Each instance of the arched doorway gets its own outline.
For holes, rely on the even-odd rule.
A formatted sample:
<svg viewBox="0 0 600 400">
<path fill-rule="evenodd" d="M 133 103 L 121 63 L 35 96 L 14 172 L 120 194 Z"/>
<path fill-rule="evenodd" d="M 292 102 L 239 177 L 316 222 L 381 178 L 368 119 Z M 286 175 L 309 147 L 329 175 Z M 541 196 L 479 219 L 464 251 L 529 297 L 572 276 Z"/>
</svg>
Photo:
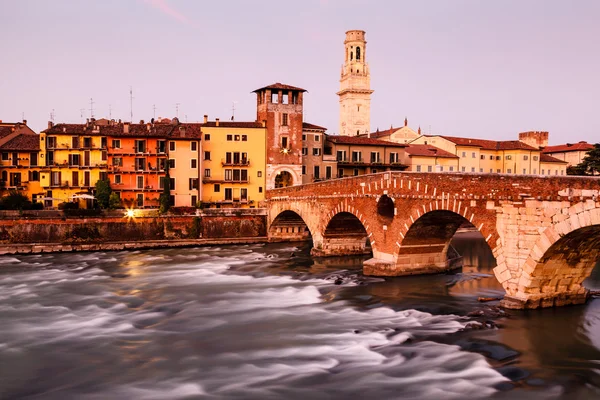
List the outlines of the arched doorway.
<svg viewBox="0 0 600 400">
<path fill-rule="evenodd" d="M 275 188 L 279 188 L 291 186 L 293 185 L 293 178 L 291 173 L 287 171 L 282 171 L 278 172 L 275 178 Z"/>
</svg>

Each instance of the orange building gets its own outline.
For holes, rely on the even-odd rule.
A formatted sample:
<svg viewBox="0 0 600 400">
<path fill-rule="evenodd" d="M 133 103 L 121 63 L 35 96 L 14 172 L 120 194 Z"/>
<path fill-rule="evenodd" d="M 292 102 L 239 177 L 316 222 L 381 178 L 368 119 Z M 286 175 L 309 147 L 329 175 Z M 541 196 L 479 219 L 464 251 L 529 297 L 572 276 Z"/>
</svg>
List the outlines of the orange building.
<svg viewBox="0 0 600 400">
<path fill-rule="evenodd" d="M 200 198 L 198 181 L 200 168 L 197 160 L 195 168 L 192 159 L 198 160 L 200 152 L 200 126 L 196 124 L 181 124 L 175 119 L 170 123 L 143 123 L 135 124 L 127 123 L 113 123 L 104 128 L 109 148 L 108 155 L 108 175 L 113 191 L 119 195 L 124 205 L 140 208 L 157 208 L 159 204 L 159 196 L 163 191 L 167 177 L 167 166 L 169 170 L 171 206 L 195 206 Z M 190 167 L 183 171 L 185 176 L 177 172 L 190 162 Z M 176 157 L 184 147 L 188 151 L 180 157 Z"/>
</svg>

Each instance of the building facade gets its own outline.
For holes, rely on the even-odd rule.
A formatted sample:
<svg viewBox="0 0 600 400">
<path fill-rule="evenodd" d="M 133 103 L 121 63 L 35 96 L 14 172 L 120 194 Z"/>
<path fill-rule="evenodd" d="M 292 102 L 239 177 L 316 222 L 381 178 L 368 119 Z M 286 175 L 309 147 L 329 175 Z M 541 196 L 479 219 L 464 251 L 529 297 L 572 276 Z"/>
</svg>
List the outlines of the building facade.
<svg viewBox="0 0 600 400">
<path fill-rule="evenodd" d="M 259 207 L 264 199 L 266 187 L 266 169 L 267 130 L 264 123 L 252 122 L 221 121 L 217 119 L 209 122 L 207 115 L 202 125 L 203 139 L 203 150 L 201 155 L 202 171 L 202 204 L 206 207 Z"/>
<path fill-rule="evenodd" d="M 7 123 L 0 121 L 0 194 L 13 190 L 18 191 L 25 195 L 34 202 L 39 198 L 43 197 L 40 186 L 40 170 L 39 157 L 40 145 L 39 136 L 27 126 L 26 121 L 15 123 Z"/>
<path fill-rule="evenodd" d="M 40 183 L 45 195 L 44 206 L 48 208 L 56 208 L 60 203 L 82 199 L 79 206 L 91 207 L 92 203 L 88 197 L 93 195 L 95 185 L 98 179 L 108 179 L 108 151 L 107 138 L 102 128 L 102 121 L 99 125 L 92 119 L 83 124 L 53 124 L 49 122 L 48 128 L 40 133 L 40 160 L 42 165 L 40 177 Z"/>
<path fill-rule="evenodd" d="M 304 89 L 280 83 L 270 85 L 252 91 L 257 94 L 257 122 L 264 122 L 267 130 L 266 163 L 266 190 L 295 185 L 302 183 L 302 164 L 303 100 Z"/>
<path fill-rule="evenodd" d="M 370 107 L 371 95 L 374 91 L 370 89 L 370 75 L 369 66 L 366 60 L 366 47 L 365 32 L 361 30 L 351 30 L 346 32 L 346 37 L 344 43 L 344 63 L 342 67 L 340 81 L 340 91 L 336 93 L 339 97 L 340 113 L 339 135 L 349 136 L 353 136 L 370 132 Z"/>
<path fill-rule="evenodd" d="M 302 146 L 302 158 L 303 162 L 302 169 L 302 183 L 305 184 L 335 177 L 335 166 L 331 164 L 332 159 L 325 163 L 324 145 L 326 136 L 325 132 L 327 128 L 305 122 L 303 123 Z"/>
</svg>

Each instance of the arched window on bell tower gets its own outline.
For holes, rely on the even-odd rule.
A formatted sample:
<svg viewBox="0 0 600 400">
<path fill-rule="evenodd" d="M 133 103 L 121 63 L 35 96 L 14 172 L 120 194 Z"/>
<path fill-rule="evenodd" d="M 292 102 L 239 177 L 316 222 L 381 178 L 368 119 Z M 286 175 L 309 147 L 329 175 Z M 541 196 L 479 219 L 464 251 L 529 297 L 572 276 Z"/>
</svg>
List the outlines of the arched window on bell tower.
<svg viewBox="0 0 600 400">
<path fill-rule="evenodd" d="M 353 58 L 353 52 L 351 49 L 350 54 L 350 59 L 352 62 Z"/>
<path fill-rule="evenodd" d="M 360 47 L 357 47 L 356 50 L 356 60 L 359 61 L 360 61 L 361 57 L 361 51 Z"/>
</svg>

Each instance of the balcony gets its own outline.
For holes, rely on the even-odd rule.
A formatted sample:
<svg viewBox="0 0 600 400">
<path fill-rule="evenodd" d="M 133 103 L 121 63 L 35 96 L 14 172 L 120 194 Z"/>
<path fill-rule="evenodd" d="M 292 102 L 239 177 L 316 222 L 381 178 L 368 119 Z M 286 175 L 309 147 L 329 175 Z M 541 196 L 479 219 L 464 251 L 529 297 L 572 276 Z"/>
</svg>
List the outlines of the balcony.
<svg viewBox="0 0 600 400">
<path fill-rule="evenodd" d="M 222 159 L 221 162 L 222 166 L 248 166 L 250 165 L 250 161 L 249 159 L 231 160 Z"/>
<path fill-rule="evenodd" d="M 249 183 L 250 181 L 249 177 L 247 177 L 243 179 L 242 178 L 234 180 L 235 179 L 227 179 L 212 177 L 203 177 L 202 180 L 203 183 L 230 183 L 234 184 L 243 183 Z"/>
</svg>

